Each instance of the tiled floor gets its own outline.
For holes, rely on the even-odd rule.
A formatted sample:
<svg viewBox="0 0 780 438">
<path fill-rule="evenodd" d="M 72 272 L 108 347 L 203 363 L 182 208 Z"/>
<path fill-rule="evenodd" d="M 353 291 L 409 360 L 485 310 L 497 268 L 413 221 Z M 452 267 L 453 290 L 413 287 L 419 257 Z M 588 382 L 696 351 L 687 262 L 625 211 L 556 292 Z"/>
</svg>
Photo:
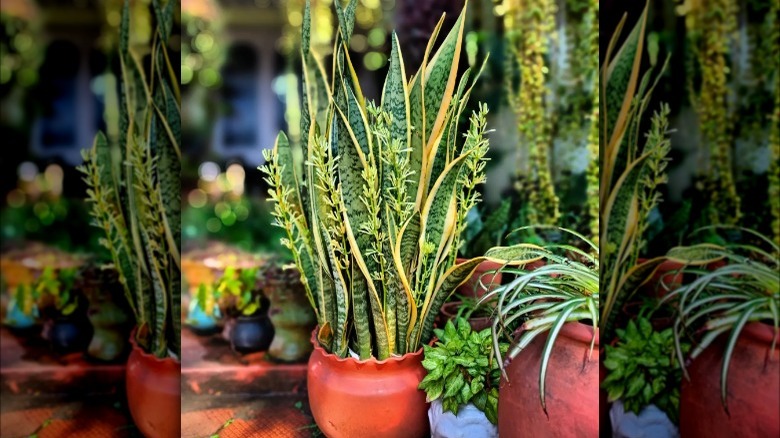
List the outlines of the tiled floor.
<svg viewBox="0 0 780 438">
<path fill-rule="evenodd" d="M 0 382 L 2 393 L 0 397 L 0 437 L 6 438 L 27 437 L 34 434 L 39 438 L 80 437 L 132 437 L 139 436 L 127 410 L 123 390 L 124 365 L 95 364 L 84 359 L 82 355 L 58 356 L 51 354 L 45 342 L 35 337 L 19 338 L 2 328 L 0 332 L 0 347 L 2 351 Z"/>
<path fill-rule="evenodd" d="M 258 437 L 278 438 L 318 437 L 322 436 L 314 423 L 307 402 L 305 379 L 306 375 L 306 364 L 279 364 L 268 361 L 262 353 L 243 356 L 237 355 L 230 350 L 229 345 L 220 335 L 196 336 L 185 328 L 182 332 L 182 436 L 186 438 L 210 438 L 214 436 L 221 438 Z"/>
</svg>

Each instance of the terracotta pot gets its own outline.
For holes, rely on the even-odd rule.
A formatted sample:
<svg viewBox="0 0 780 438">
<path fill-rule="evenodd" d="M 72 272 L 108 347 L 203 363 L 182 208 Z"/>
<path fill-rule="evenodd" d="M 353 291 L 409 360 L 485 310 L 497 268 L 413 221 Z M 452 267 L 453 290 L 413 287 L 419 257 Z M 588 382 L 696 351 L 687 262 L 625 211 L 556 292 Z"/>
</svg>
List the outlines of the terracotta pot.
<svg viewBox="0 0 780 438">
<path fill-rule="evenodd" d="M 684 437 L 780 437 L 780 422 L 777 417 L 780 410 L 780 351 L 776 348 L 769 356 L 774 330 L 770 324 L 752 323 L 745 326 L 734 349 L 728 373 L 728 414 L 724 409 L 721 399 L 720 375 L 725 347 L 728 336 L 724 334 L 696 358 L 689 366 L 690 381 L 683 379 L 680 406 L 680 434 Z"/>
<path fill-rule="evenodd" d="M 666 260 L 658 266 L 652 278 L 642 286 L 642 290 L 646 295 L 658 298 L 662 298 L 667 294 L 668 290 L 674 290 L 682 285 L 684 273 L 680 270 L 684 267 L 684 264 L 670 260 Z M 638 259 L 638 264 L 647 260 L 645 259 Z"/>
<path fill-rule="evenodd" d="M 423 350 L 380 361 L 372 359 L 362 361 L 351 358 L 340 358 L 325 351 L 318 343 L 315 330 L 310 338 L 314 348 L 308 363 L 307 380 L 309 402 L 316 424 L 328 438 L 372 437 L 377 438 L 412 438 L 428 436 L 429 428 L 427 415 L 428 407 L 425 392 L 416 388 L 427 373 L 422 366 Z"/>
<path fill-rule="evenodd" d="M 547 334 L 538 335 L 528 347 L 511 361 L 506 369 L 509 380 L 502 378 L 499 394 L 498 416 L 499 434 L 500 438 L 525 437 L 531 430 L 534 437 L 573 437 L 594 438 L 599 435 L 599 345 L 598 331 L 593 353 L 589 353 L 593 330 L 591 326 L 580 323 L 566 323 L 559 333 L 549 361 L 546 379 L 546 401 L 548 416 L 543 410 L 539 397 L 538 375 Z"/>
<path fill-rule="evenodd" d="M 129 409 L 136 425 L 146 438 L 169 438 L 181 436 L 181 363 L 171 358 L 160 359 L 142 350 L 135 341 L 135 330 L 130 337 L 132 348 L 127 364 L 126 373 L 126 389 Z"/>
<path fill-rule="evenodd" d="M 275 330 L 274 338 L 268 350 L 269 358 L 284 362 L 301 362 L 307 360 L 312 350 L 312 345 L 309 339 L 312 330 L 316 324 L 316 317 L 310 303 L 307 298 L 305 290 L 299 279 L 285 281 L 284 279 L 267 278 L 263 286 L 264 292 L 270 302 L 268 314 Z"/>
<path fill-rule="evenodd" d="M 457 315 L 459 307 L 463 304 L 459 301 L 452 301 L 442 305 L 440 312 L 443 316 L 442 326 L 449 320 L 454 320 Z M 479 331 L 492 326 L 492 318 L 486 316 L 484 317 L 472 317 L 467 319 L 473 331 Z"/>
<path fill-rule="evenodd" d="M 488 292 L 496 288 L 501 285 L 502 277 L 502 273 L 489 273 L 487 272 L 497 270 L 503 266 L 502 264 L 490 261 L 484 261 L 478 265 L 470 278 L 457 289 L 457 293 L 463 296 L 472 297 L 482 297 Z M 467 261 L 468 259 L 457 258 L 455 263 L 459 264 Z M 480 285 L 480 278 L 482 283 L 484 285 Z"/>
</svg>

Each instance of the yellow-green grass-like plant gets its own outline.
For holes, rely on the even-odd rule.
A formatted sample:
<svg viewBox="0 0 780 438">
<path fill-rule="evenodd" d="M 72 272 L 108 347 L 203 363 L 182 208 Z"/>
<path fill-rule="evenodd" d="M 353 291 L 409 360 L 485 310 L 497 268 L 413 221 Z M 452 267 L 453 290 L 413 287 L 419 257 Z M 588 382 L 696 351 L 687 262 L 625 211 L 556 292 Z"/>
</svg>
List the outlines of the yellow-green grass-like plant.
<svg viewBox="0 0 780 438">
<path fill-rule="evenodd" d="M 165 2 L 154 0 L 151 5 L 158 24 L 150 47 L 146 48 L 151 56 L 151 67 L 146 71 L 136 50 L 129 47 L 130 17 L 128 2 L 124 5 L 120 26 L 119 56 L 122 75 L 119 127 L 119 160 L 114 160 L 112 148 L 104 133 L 98 133 L 91 149 L 82 151 L 84 163 L 80 168 L 87 187 L 87 197 L 94 225 L 104 232 L 101 243 L 109 252 L 136 320 L 136 340 L 143 349 L 158 357 L 180 356 L 181 313 L 180 308 L 181 281 L 180 244 L 180 142 L 181 120 L 178 82 L 166 48 L 171 31 L 176 0 Z"/>
<path fill-rule="evenodd" d="M 290 249 L 319 324 L 318 341 L 329 352 L 345 358 L 351 349 L 362 359 L 387 357 L 415 351 L 431 339 L 434 319 L 445 299 L 487 258 L 478 257 L 457 265 L 455 261 L 467 212 L 481 200 L 476 188 L 485 181 L 484 170 L 488 141 L 485 137 L 487 107 L 483 105 L 472 117 L 465 137 L 459 134 L 458 122 L 479 72 L 473 77 L 469 68 L 460 78 L 457 74 L 461 51 L 466 7 L 435 53 L 431 53 L 442 23 L 432 33 L 420 71 L 408 81 L 397 36 L 392 34 L 390 60 L 380 105 L 365 101 L 347 49 L 354 24 L 355 0 L 344 7 L 335 2 L 339 26 L 335 40 L 330 80 L 310 44 L 311 18 L 308 2 L 304 15 L 301 50 L 304 83 L 301 128 L 305 166 L 296 167 L 287 137 L 281 132 L 273 149 L 265 152 L 266 164 L 261 169 L 266 175 L 271 200 L 275 203 L 275 224 L 286 230 L 283 244 Z"/>
</svg>

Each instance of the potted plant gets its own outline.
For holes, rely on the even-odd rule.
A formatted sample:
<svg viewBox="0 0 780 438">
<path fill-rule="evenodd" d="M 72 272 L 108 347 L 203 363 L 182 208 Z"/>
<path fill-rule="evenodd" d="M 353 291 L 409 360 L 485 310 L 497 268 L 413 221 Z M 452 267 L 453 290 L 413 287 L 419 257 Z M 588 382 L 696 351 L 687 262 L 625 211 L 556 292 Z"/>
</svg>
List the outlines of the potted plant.
<svg viewBox="0 0 780 438">
<path fill-rule="evenodd" d="M 300 273 L 295 266 L 285 265 L 278 261 L 274 261 L 265 265 L 260 276 L 261 287 L 269 302 L 268 314 L 274 328 L 274 338 L 268 349 L 268 357 L 273 360 L 284 362 L 298 362 L 308 360 L 313 347 L 310 341 L 311 334 L 317 322 L 315 314 L 309 302 L 303 285 L 300 279 Z"/>
<path fill-rule="evenodd" d="M 418 387 L 426 391 L 427 401 L 432 403 L 428 412 L 432 438 L 451 437 L 477 438 L 484 437 L 497 437 L 498 391 L 500 372 L 496 357 L 492 355 L 492 339 L 490 330 L 474 331 L 465 319 L 457 318 L 455 323 L 449 319 L 443 329 L 433 329 L 437 340 L 433 346 L 424 345 L 424 358 L 422 365 L 428 372 Z"/>
<path fill-rule="evenodd" d="M 466 226 L 463 232 L 463 241 L 459 253 L 462 257 L 455 260 L 458 264 L 467 261 L 469 257 L 484 255 L 490 248 L 501 245 L 503 235 L 506 231 L 511 203 L 505 200 L 496 210 L 490 213 L 484 211 L 480 214 L 477 205 L 466 215 Z M 479 298 L 502 283 L 502 276 L 500 269 L 502 265 L 492 261 L 483 261 L 477 268 L 469 279 L 457 289 L 458 294 L 465 297 Z"/>
<path fill-rule="evenodd" d="M 392 36 L 389 68 L 380 106 L 364 100 L 347 48 L 353 26 L 356 0 L 344 7 L 334 2 L 339 23 L 334 49 L 333 79 L 329 80 L 309 42 L 311 21 L 309 5 L 304 11 L 302 47 L 304 98 L 302 125 L 305 165 L 297 162 L 286 136 L 281 132 L 273 149 L 265 152 L 265 172 L 277 225 L 285 229 L 284 245 L 290 250 L 319 323 L 312 336 L 314 348 L 309 360 L 307 382 L 310 406 L 317 425 L 328 436 L 418 437 L 428 434 L 425 394 L 417 388 L 424 375 L 422 346 L 431 339 L 434 321 L 444 300 L 488 257 L 480 257 L 455 265 L 466 214 L 480 199 L 475 189 L 483 180 L 484 156 L 489 145 L 485 136 L 486 106 L 472 116 L 466 136 L 458 134 L 457 122 L 473 87 L 470 70 L 457 80 L 466 7 L 436 53 L 430 53 L 439 29 L 433 33 L 422 68 L 408 84 L 397 36 Z"/>
<path fill-rule="evenodd" d="M 268 307 L 258 287 L 258 268 L 246 268 L 238 269 L 228 266 L 214 287 L 214 294 L 227 316 L 235 319 L 230 332 L 230 338 L 231 348 L 237 352 L 243 354 L 267 350 L 274 336 L 274 328 L 269 319 L 266 311 Z M 203 304 L 208 304 L 204 297 Z"/>
<path fill-rule="evenodd" d="M 85 297 L 88 304 L 87 311 L 87 316 L 93 329 L 93 334 L 87 349 L 88 357 L 105 362 L 112 362 L 120 360 L 126 360 L 129 346 L 128 337 L 132 328 L 130 324 L 132 319 L 127 303 L 122 300 L 122 286 L 119 282 L 117 271 L 111 264 L 90 263 L 80 270 L 75 287 L 79 289 Z"/>
<path fill-rule="evenodd" d="M 654 329 L 650 320 L 644 317 L 639 318 L 629 321 L 625 329 L 616 329 L 617 341 L 615 346 L 606 345 L 604 366 L 609 373 L 600 386 L 608 392 L 608 401 L 613 403 L 610 412 L 613 436 L 618 437 L 636 436 L 637 431 L 649 436 L 660 437 L 679 437 L 677 426 L 679 417 L 680 385 L 682 374 L 677 363 L 674 333 L 671 326 L 659 331 Z M 687 351 L 688 345 L 684 343 L 680 345 L 683 351 Z"/>
<path fill-rule="evenodd" d="M 469 296 L 462 296 L 455 293 L 454 299 L 443 304 L 440 311 L 442 318 L 439 327 L 445 325 L 447 321 L 454 320 L 461 317 L 467 320 L 473 330 L 480 331 L 492 325 L 492 317 L 495 310 L 495 300 L 482 301 L 480 298 L 476 298 Z"/>
<path fill-rule="evenodd" d="M 499 391 L 499 412 L 498 421 L 499 435 L 503 437 L 521 436 L 525 430 L 533 430 L 538 436 L 597 436 L 599 428 L 598 382 L 599 378 L 598 355 L 592 352 L 599 347 L 599 251 L 597 246 L 576 232 L 561 229 L 582 239 L 590 249 L 588 253 L 572 245 L 548 244 L 541 252 L 547 263 L 531 272 L 511 266 L 503 270 L 516 276 L 514 280 L 487 294 L 483 300 L 495 296 L 498 301 L 491 328 L 496 356 L 502 358 L 501 366 L 503 377 Z M 505 355 L 501 353 L 500 340 L 513 341 Z M 528 396 L 535 393 L 539 395 L 538 399 Z M 548 397 L 554 399 L 552 403 L 546 403 Z M 535 377 L 529 370 L 538 370 Z"/>
<path fill-rule="evenodd" d="M 780 246 L 755 231 L 742 229 L 743 234 L 759 244 L 745 243 L 729 244 L 720 251 L 727 264 L 715 269 L 687 267 L 685 272 L 696 276 L 694 280 L 669 293 L 665 299 L 677 305 L 678 313 L 674 325 L 674 332 L 677 357 L 685 378 L 681 390 L 680 413 L 680 432 L 682 436 L 714 436 L 727 435 L 754 436 L 775 436 L 780 434 L 777 413 L 780 409 L 780 352 L 777 347 L 777 341 L 780 336 L 780 317 L 777 310 L 780 306 L 780 279 L 777 274 L 780 267 Z M 692 339 L 693 348 L 687 358 L 683 346 L 687 339 Z M 771 248 L 767 252 L 761 246 Z"/>
<path fill-rule="evenodd" d="M 120 98 L 117 162 L 106 135 L 98 133 L 91 149 L 83 151 L 84 164 L 80 168 L 84 175 L 93 223 L 103 231 L 102 245 L 109 251 L 135 319 L 136 327 L 130 337 L 132 348 L 127 364 L 126 385 L 129 409 L 140 431 L 148 437 L 180 436 L 180 331 L 181 327 L 180 204 L 180 118 L 178 82 L 166 51 L 173 20 L 174 0 L 162 5 L 156 0 L 150 7 L 156 23 L 151 46 L 143 48 L 152 57 L 151 69 L 147 72 L 129 46 L 130 13 L 127 0 L 121 15 L 119 38 L 119 58 L 122 74 L 122 92 Z"/>
<path fill-rule="evenodd" d="M 52 266 L 47 266 L 33 284 L 34 294 L 38 299 L 40 309 L 46 320 L 43 337 L 49 341 L 52 348 L 56 353 L 63 354 L 84 351 L 89 343 L 92 336 L 92 327 L 86 317 L 86 307 L 82 296 L 74 287 L 77 272 L 76 268 L 66 268 L 55 270 Z"/>
</svg>

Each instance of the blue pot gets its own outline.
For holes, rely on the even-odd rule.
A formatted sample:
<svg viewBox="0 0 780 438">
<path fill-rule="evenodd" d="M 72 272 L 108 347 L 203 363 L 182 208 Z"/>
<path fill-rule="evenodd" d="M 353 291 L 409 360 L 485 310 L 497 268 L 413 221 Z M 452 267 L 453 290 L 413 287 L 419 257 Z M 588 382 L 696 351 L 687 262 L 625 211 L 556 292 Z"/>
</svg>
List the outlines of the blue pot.
<svg viewBox="0 0 780 438">
<path fill-rule="evenodd" d="M 40 330 L 40 327 L 37 323 L 37 319 L 39 315 L 37 306 L 33 305 L 32 310 L 29 315 L 24 313 L 17 303 L 15 298 L 11 298 L 8 303 L 5 317 L 3 320 L 3 324 L 7 326 L 14 334 L 23 335 L 31 334 Z"/>
<path fill-rule="evenodd" d="M 186 323 L 192 330 L 194 332 L 199 335 L 209 335 L 217 332 L 221 329 L 218 324 L 221 317 L 220 309 L 215 306 L 213 314 L 209 315 L 203 310 L 199 304 L 197 297 L 193 297 L 190 303 L 188 311 L 188 316 Z"/>
<path fill-rule="evenodd" d="M 54 351 L 59 354 L 64 354 L 85 351 L 91 340 L 93 332 L 92 327 L 85 318 L 67 317 L 59 317 L 53 321 L 49 334 L 49 340 Z"/>
</svg>

